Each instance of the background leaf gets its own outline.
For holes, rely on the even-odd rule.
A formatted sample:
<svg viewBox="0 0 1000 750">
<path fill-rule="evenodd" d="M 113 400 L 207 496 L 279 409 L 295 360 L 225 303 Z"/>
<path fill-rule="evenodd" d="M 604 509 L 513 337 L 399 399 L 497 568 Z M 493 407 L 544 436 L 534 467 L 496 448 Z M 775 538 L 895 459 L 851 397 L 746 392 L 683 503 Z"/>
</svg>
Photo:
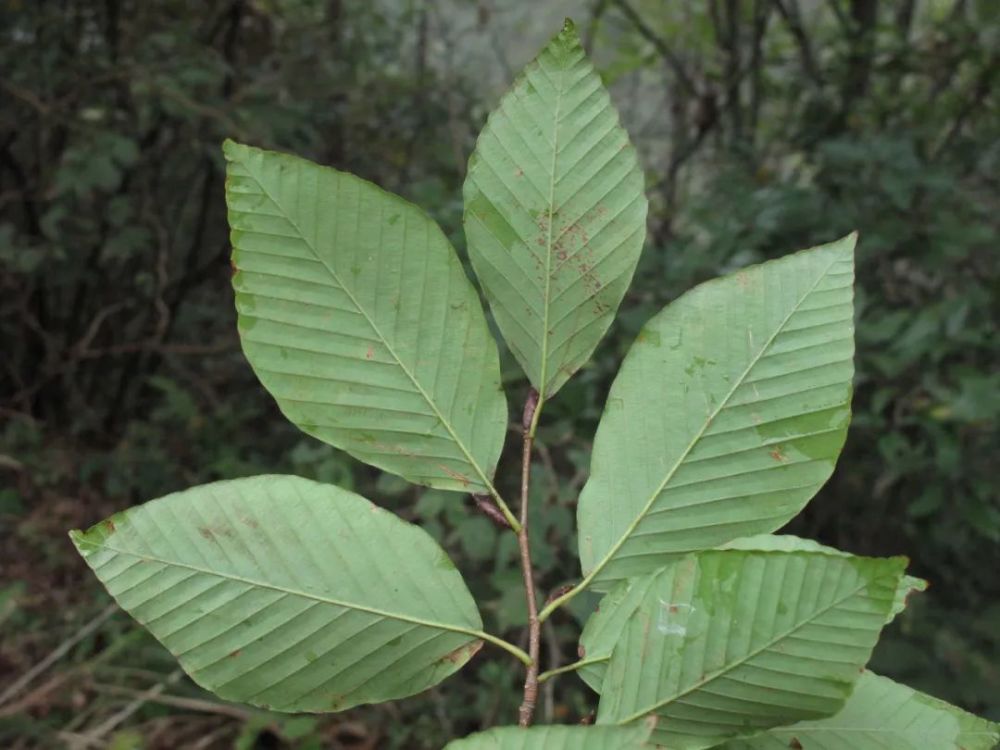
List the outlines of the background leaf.
<svg viewBox="0 0 1000 750">
<path fill-rule="evenodd" d="M 630 282 L 643 245 L 647 207 L 642 170 L 605 87 L 584 53 L 573 25 L 569 23 L 521 74 L 493 112 L 478 139 L 464 186 L 465 226 L 470 257 L 503 336 L 534 386 L 545 398 L 553 395 L 589 358 L 610 324 Z"/>
<path fill-rule="evenodd" d="M 449 490 L 487 492 L 502 445 L 507 423 L 506 401 L 501 389 L 497 350 L 476 295 L 446 237 L 420 209 L 362 179 L 291 156 L 226 142 L 227 192 L 241 342 L 248 360 L 285 415 L 303 430 L 371 464 L 421 484 Z"/>
<path fill-rule="evenodd" d="M 445 750 L 638 750 L 646 746 L 645 741 L 650 735 L 649 726 L 620 727 L 564 726 L 551 725 L 525 728 L 511 726 L 497 728 L 451 742 L 446 746 Z"/>
<path fill-rule="evenodd" d="M 657 573 L 615 647 L 603 683 L 597 721 L 602 724 L 625 724 L 654 713 L 661 720 L 653 735 L 656 742 L 680 750 L 710 747 L 726 737 L 836 713 L 848 696 L 883 627 L 906 559 L 847 558 L 817 553 L 750 552 L 729 550 L 705 552 L 687 557 Z"/>
<path fill-rule="evenodd" d="M 791 519 L 829 478 L 847 434 L 853 367 L 853 253 L 856 237 L 852 236 L 702 284 L 673 302 L 642 329 L 613 383 L 595 439 L 590 476 L 579 500 L 580 555 L 584 572 L 594 587 L 605 591 L 617 580 L 651 571 L 678 555 L 715 546 L 737 537 L 773 530 Z"/>
<path fill-rule="evenodd" d="M 262 476 L 205 485 L 164 497 L 115 515 L 85 532 L 71 532 L 75 546 L 117 602 L 171 651 L 194 681 L 224 698 L 281 711 L 336 711 L 358 704 L 399 698 L 421 691 L 456 671 L 481 647 L 481 618 L 462 578 L 442 549 L 423 531 L 351 492 L 292 476 Z"/>
<path fill-rule="evenodd" d="M 1000 725 L 987 721 L 925 694 L 866 671 L 860 678 L 849 700 L 838 714 L 830 718 L 773 729 L 752 738 L 731 741 L 719 746 L 717 750 L 786 750 L 791 747 L 807 750 L 992 750 L 1000 741 Z"/>
</svg>

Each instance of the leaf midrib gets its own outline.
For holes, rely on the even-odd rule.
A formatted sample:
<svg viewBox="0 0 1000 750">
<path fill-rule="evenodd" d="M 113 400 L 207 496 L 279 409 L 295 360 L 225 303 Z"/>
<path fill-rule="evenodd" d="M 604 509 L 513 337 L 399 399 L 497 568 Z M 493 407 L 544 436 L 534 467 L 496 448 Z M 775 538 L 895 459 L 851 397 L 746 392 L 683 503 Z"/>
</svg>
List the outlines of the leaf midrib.
<svg viewBox="0 0 1000 750">
<path fill-rule="evenodd" d="M 78 537 L 76 541 L 79 546 L 88 546 L 95 550 L 102 550 L 166 566 L 190 571 L 208 576 L 270 590 L 288 595 L 295 596 L 325 604 L 368 613 L 377 616 L 414 624 L 430 628 L 468 635 L 478 639 L 491 640 L 491 636 L 483 631 L 421 618 L 322 596 L 297 589 L 261 581 L 243 576 L 213 570 L 199 566 L 119 548 Z"/>
<path fill-rule="evenodd" d="M 607 566 L 642 521 L 674 475 L 717 416 L 727 405 L 729 401 L 764 354 L 801 306 L 840 259 L 836 256 L 820 274 L 815 281 L 796 303 L 767 340 L 740 376 L 735 381 L 729 392 L 714 411 L 706 418 L 702 427 L 692 439 L 646 502 L 637 516 L 626 528 L 618 540 L 577 587 L 584 588 Z"/>
<path fill-rule="evenodd" d="M 396 362 L 410 380 L 452 438 L 491 495 L 498 498 L 498 493 L 491 481 L 454 430 L 450 420 L 445 418 L 435 402 L 424 389 L 415 376 L 403 362 L 385 336 L 365 309 L 358 301 L 352 292 L 309 239 L 296 221 L 270 191 L 253 171 L 249 163 L 242 159 L 238 162 L 245 167 L 254 181 L 261 189 L 270 201 L 281 211 L 285 218 L 298 234 L 300 238 L 347 296 L 358 311 L 365 319 Z"/>
<path fill-rule="evenodd" d="M 879 576 L 870 581 L 864 581 L 845 595 L 819 610 L 812 612 L 808 618 L 799 622 L 789 629 L 779 634 L 756 649 L 749 652 L 741 659 L 724 666 L 694 683 L 686 689 L 676 694 L 655 703 L 648 708 L 620 720 L 617 724 L 625 724 L 640 718 L 667 706 L 679 700 L 710 683 L 734 669 L 743 665 L 777 643 L 787 638 L 816 619 L 855 596 L 864 589 L 869 587 L 883 576 Z M 892 599 L 887 597 L 884 601 L 891 606 Z"/>
<path fill-rule="evenodd" d="M 548 394 L 547 374 L 548 370 L 549 320 L 551 304 L 551 289 L 554 211 L 555 201 L 556 169 L 559 151 L 559 125 L 564 83 L 564 71 L 557 70 L 556 100 L 553 121 L 553 135 L 548 206 L 548 226 L 545 259 L 545 286 L 543 298 L 541 369 L 539 380 L 539 387 L 543 400 Z M 546 74 L 539 59 L 538 66 Z M 541 403 L 539 403 L 535 411 L 540 411 Z"/>
</svg>

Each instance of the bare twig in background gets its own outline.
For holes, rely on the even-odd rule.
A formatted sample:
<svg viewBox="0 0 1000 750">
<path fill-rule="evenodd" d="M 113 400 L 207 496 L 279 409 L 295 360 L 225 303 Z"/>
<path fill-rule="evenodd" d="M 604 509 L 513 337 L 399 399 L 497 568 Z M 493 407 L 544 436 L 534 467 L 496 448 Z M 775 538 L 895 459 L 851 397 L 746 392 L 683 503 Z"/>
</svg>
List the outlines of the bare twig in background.
<svg viewBox="0 0 1000 750">
<path fill-rule="evenodd" d="M 621 12 L 633 25 L 640 34 L 655 47 L 661 56 L 666 62 L 686 94 L 692 97 L 696 97 L 698 93 L 697 88 L 688 73 L 683 63 L 666 42 L 654 32 L 627 0 L 614 0 L 615 5 Z"/>
<path fill-rule="evenodd" d="M 0 705 L 4 704 L 20 692 L 37 677 L 62 658 L 76 645 L 92 634 L 119 609 L 116 604 L 112 604 L 103 609 L 99 614 L 62 643 L 41 661 L 8 686 L 0 695 Z"/>
<path fill-rule="evenodd" d="M 135 698 L 144 697 L 146 702 L 175 707 L 190 711 L 212 714 L 229 717 L 242 721 L 247 721 L 255 715 L 256 711 L 234 705 L 180 696 L 158 693 L 152 694 L 148 691 L 141 691 L 119 686 L 97 683 L 92 686 L 98 692 L 116 695 L 121 695 Z"/>
<path fill-rule="evenodd" d="M 85 740 L 92 744 L 97 744 L 117 727 L 129 718 L 148 702 L 157 697 L 169 687 L 177 682 L 184 676 L 183 669 L 177 668 L 162 680 L 145 691 L 141 692 L 136 698 L 120 710 L 84 735 Z"/>
</svg>

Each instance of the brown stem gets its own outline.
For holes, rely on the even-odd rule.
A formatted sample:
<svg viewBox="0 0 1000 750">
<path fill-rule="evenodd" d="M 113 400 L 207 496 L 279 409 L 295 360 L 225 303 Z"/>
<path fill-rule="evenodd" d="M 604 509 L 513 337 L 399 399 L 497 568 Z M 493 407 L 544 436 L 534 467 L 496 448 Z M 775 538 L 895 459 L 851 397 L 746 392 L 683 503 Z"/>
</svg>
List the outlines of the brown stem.
<svg viewBox="0 0 1000 750">
<path fill-rule="evenodd" d="M 533 571 L 530 553 L 528 517 L 528 506 L 531 456 L 533 437 L 532 427 L 538 402 L 538 392 L 531 388 L 524 408 L 522 425 L 523 429 L 520 518 L 521 529 L 518 533 L 518 541 L 528 609 L 529 631 L 528 652 L 532 663 L 527 667 L 522 704 L 519 709 L 519 725 L 525 727 L 531 724 L 537 700 L 538 688 L 540 629 Z"/>
</svg>

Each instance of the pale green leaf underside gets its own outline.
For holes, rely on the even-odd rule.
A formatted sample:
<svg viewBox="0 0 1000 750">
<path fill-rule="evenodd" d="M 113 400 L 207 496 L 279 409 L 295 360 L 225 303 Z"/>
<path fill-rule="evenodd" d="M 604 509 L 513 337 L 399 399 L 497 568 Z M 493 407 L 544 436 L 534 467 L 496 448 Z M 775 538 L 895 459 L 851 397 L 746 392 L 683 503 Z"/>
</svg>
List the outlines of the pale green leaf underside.
<svg viewBox="0 0 1000 750">
<path fill-rule="evenodd" d="M 686 557 L 656 575 L 638 608 L 629 619 L 611 657 L 603 683 L 597 722 L 601 724 L 626 724 L 653 713 L 660 719 L 653 740 L 674 750 L 695 750 L 712 746 L 727 737 L 835 714 L 845 702 L 883 627 L 906 560 L 850 558 L 818 553 L 712 551 Z"/>
<path fill-rule="evenodd" d="M 1000 741 L 1000 725 L 979 718 L 937 699 L 867 671 L 859 680 L 852 695 L 841 711 L 833 717 L 774 729 L 753 738 L 731 741 L 719 746 L 716 750 L 787 750 L 792 747 L 808 750 L 993 750 Z"/>
<path fill-rule="evenodd" d="M 595 439 L 590 476 L 578 503 L 582 569 L 595 589 L 607 590 L 618 580 L 650 572 L 680 554 L 714 547 L 737 537 L 772 531 L 791 519 L 829 478 L 847 433 L 853 372 L 853 252 L 856 239 L 852 236 L 697 286 L 667 307 L 643 328 L 614 381 Z"/>
<path fill-rule="evenodd" d="M 649 728 L 644 726 L 624 727 L 564 726 L 551 725 L 525 728 L 511 726 L 498 728 L 475 734 L 463 739 L 450 742 L 444 750 L 640 750 L 646 746 L 645 741 L 649 735 Z"/>
<path fill-rule="evenodd" d="M 224 698 L 281 711 L 329 711 L 407 696 L 433 685 L 462 666 L 481 645 L 481 619 L 467 587 L 446 554 L 427 533 L 346 490 L 291 476 L 264 476 L 205 485 L 158 499 L 118 514 L 84 532 L 71 532 L 76 547 L 117 602 L 172 652 L 195 682 Z"/>
<path fill-rule="evenodd" d="M 584 654 L 584 664 L 577 673 L 594 690 L 600 694 L 607 662 L 629 618 L 643 600 L 649 588 L 657 579 L 656 573 L 621 581 L 600 601 L 599 608 L 587 621 L 580 638 L 581 649 Z M 816 552 L 850 558 L 854 556 L 835 548 L 826 546 L 812 540 L 789 535 L 760 535 L 738 539 L 723 545 L 724 549 L 756 551 Z M 887 623 L 892 621 L 906 606 L 908 596 L 915 591 L 926 590 L 927 581 L 907 575 L 902 577 L 895 593 L 892 607 L 887 617 Z"/>
<path fill-rule="evenodd" d="M 224 146 L 228 162 L 226 191 L 236 272 L 233 280 L 243 349 L 255 372 L 289 419 L 306 432 L 366 462 L 421 484 L 448 490 L 488 492 L 507 426 L 507 407 L 500 383 L 498 354 L 476 294 L 449 243 L 437 225 L 418 208 L 362 179 L 291 156 L 230 143 Z"/>
<path fill-rule="evenodd" d="M 587 361 L 610 324 L 631 279 L 644 242 L 647 205 L 642 171 L 606 89 L 585 55 L 575 31 L 570 24 L 524 70 L 492 114 L 479 137 L 464 187 L 465 225 L 470 258 L 506 342 L 537 390 L 548 398 Z"/>
<path fill-rule="evenodd" d="M 767 551 L 815 551 L 847 557 L 852 557 L 850 553 L 822 544 L 813 540 L 790 535 L 776 535 L 764 534 L 733 540 L 722 546 L 723 549 L 733 549 Z M 897 588 L 891 609 L 889 613 L 887 623 L 891 621 L 906 608 L 908 599 L 911 594 L 926 591 L 929 584 L 926 580 L 905 574 Z"/>
</svg>

